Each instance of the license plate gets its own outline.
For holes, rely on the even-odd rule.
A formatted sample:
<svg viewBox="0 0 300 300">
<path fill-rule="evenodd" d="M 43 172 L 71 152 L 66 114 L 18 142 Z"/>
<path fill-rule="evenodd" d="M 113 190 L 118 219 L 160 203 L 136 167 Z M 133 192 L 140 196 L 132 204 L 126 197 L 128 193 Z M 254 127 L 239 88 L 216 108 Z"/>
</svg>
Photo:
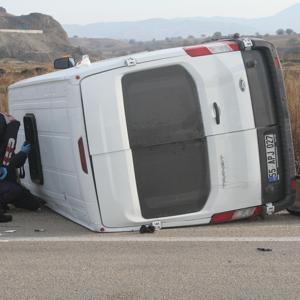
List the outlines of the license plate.
<svg viewBox="0 0 300 300">
<path fill-rule="evenodd" d="M 280 178 L 279 179 L 278 162 L 278 155 L 276 142 L 276 134 L 266 134 L 265 137 L 266 159 L 267 157 L 267 174 L 268 182 L 271 183 L 278 182 Z"/>
</svg>

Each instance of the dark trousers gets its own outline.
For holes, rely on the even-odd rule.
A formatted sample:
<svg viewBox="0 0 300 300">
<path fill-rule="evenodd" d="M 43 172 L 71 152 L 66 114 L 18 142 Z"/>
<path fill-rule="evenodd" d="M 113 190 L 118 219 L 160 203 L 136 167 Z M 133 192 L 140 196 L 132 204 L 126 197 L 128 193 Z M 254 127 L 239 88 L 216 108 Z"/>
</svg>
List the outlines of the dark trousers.
<svg viewBox="0 0 300 300">
<path fill-rule="evenodd" d="M 39 199 L 31 194 L 29 190 L 28 190 L 18 183 L 13 181 L 7 181 L 3 180 L 5 181 L 0 181 L 0 205 L 4 210 L 7 206 L 7 204 L 13 204 L 15 207 L 27 209 L 32 211 L 36 210 L 40 207 L 40 203 Z"/>
</svg>

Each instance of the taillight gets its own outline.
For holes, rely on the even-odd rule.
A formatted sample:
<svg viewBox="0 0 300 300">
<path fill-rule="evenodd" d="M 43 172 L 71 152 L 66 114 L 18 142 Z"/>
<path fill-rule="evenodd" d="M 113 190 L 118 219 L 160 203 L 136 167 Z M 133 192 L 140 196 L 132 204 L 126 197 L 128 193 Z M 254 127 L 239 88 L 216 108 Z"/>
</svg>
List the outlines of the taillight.
<svg viewBox="0 0 300 300">
<path fill-rule="evenodd" d="M 87 175 L 88 173 L 87 163 L 86 159 L 84 146 L 82 136 L 78 141 L 78 145 L 80 157 L 82 169 Z"/>
<path fill-rule="evenodd" d="M 184 49 L 187 54 L 192 57 L 203 56 L 205 56 L 213 54 L 207 47 L 203 46 L 196 46 L 187 48 Z"/>
<path fill-rule="evenodd" d="M 291 182 L 291 189 L 292 191 L 296 191 L 297 185 L 297 179 L 295 178 L 296 179 L 292 179 Z"/>
<path fill-rule="evenodd" d="M 219 42 L 200 45 L 193 46 L 184 48 L 185 52 L 190 56 L 192 57 L 205 56 L 220 53 L 231 52 L 236 51 L 240 51 L 240 47 L 239 46 L 236 42 L 230 41 L 222 41 L 224 42 Z"/>
<path fill-rule="evenodd" d="M 262 207 L 260 206 L 256 207 L 248 208 L 243 209 L 225 212 L 213 215 L 212 220 L 211 218 L 211 223 L 214 224 L 222 223 L 230 221 L 242 219 L 252 217 L 257 216 L 262 214 Z"/>
<path fill-rule="evenodd" d="M 280 60 L 278 56 L 277 55 L 274 59 L 274 61 L 275 67 L 281 69 L 281 64 Z"/>
<path fill-rule="evenodd" d="M 212 220 L 211 218 L 211 223 L 215 224 L 220 223 L 231 221 L 235 211 L 228 211 L 230 212 L 225 212 L 213 215 Z"/>
<path fill-rule="evenodd" d="M 238 43 L 232 41 L 228 41 L 226 42 L 228 46 L 233 50 L 231 51 L 240 51 L 240 47 Z"/>
</svg>

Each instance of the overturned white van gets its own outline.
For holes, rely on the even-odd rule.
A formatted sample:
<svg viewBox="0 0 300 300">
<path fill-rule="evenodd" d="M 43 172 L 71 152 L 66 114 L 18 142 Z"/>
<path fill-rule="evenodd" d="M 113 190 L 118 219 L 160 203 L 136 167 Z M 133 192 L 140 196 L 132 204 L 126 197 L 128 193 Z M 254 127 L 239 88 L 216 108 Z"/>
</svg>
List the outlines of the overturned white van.
<svg viewBox="0 0 300 300">
<path fill-rule="evenodd" d="M 21 182 L 35 194 L 45 199 L 49 207 L 68 218 L 95 231 L 105 232 L 138 230 L 141 226 L 153 223 L 157 226 L 168 227 L 215 223 L 262 214 L 270 214 L 289 207 L 295 199 L 295 192 L 292 188 L 295 174 L 292 139 L 279 59 L 273 46 L 262 40 L 224 40 L 195 46 L 144 53 L 94 63 L 89 66 L 80 66 L 19 82 L 9 87 L 9 107 L 12 114 L 26 125 L 21 128 L 19 135 L 20 143 L 26 138 L 35 145 L 26 168 L 26 178 Z"/>
</svg>

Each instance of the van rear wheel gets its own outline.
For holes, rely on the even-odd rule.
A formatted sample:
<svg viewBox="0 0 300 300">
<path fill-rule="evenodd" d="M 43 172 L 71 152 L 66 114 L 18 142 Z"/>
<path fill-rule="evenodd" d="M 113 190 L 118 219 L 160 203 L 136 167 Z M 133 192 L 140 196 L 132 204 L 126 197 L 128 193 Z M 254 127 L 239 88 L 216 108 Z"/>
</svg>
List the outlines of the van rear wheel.
<svg viewBox="0 0 300 300">
<path fill-rule="evenodd" d="M 300 216 L 300 211 L 295 211 L 288 209 L 287 210 L 291 215 Z"/>
</svg>

